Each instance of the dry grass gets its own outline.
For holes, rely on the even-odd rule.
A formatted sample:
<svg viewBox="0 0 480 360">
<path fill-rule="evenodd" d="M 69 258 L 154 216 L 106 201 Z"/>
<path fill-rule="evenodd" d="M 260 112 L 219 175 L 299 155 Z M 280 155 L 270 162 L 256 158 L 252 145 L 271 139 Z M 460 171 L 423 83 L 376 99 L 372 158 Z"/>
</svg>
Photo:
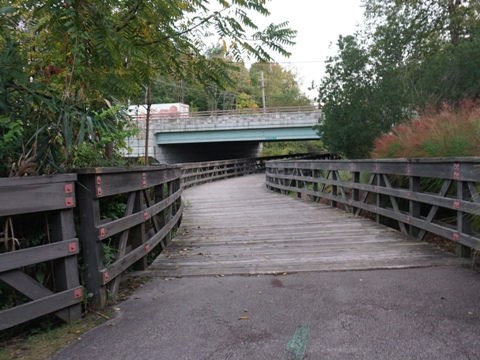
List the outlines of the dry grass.
<svg viewBox="0 0 480 360">
<path fill-rule="evenodd" d="M 11 360 L 15 359 L 30 360 L 45 360 L 61 349 L 79 338 L 83 334 L 88 331 L 103 323 L 106 319 L 98 314 L 90 312 L 85 315 L 81 320 L 73 324 L 65 324 L 45 332 L 25 337 L 16 337 L 2 343 L 0 343 L 0 360 Z"/>
</svg>

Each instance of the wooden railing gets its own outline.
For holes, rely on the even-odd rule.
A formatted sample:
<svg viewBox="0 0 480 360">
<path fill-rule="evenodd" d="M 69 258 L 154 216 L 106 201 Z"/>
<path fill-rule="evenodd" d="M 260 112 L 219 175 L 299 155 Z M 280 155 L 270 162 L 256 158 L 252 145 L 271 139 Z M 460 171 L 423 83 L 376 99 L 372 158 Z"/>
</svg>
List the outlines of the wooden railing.
<svg viewBox="0 0 480 360">
<path fill-rule="evenodd" d="M 427 232 L 438 235 L 451 240 L 458 244 L 457 249 L 460 256 L 467 256 L 471 249 L 480 250 L 480 237 L 478 232 L 480 224 L 480 198 L 479 194 L 480 176 L 480 158 L 460 158 L 452 159 L 366 160 L 350 161 L 346 160 L 316 161 L 268 161 L 266 170 L 267 188 L 285 194 L 293 193 L 300 197 L 307 197 L 313 201 L 328 200 L 333 207 L 342 203 L 346 210 L 358 215 L 363 211 L 367 211 L 375 216 L 376 221 L 384 224 L 389 223 L 404 233 L 423 239 Z"/>
<path fill-rule="evenodd" d="M 238 159 L 234 160 L 230 160 L 182 164 L 182 188 L 187 188 L 209 182 L 250 174 L 255 172 L 255 163 L 250 159 Z"/>
<path fill-rule="evenodd" d="M 181 169 L 175 165 L 166 167 L 96 168 L 78 170 L 78 192 L 80 220 L 81 225 L 80 238 L 83 247 L 84 261 L 87 265 L 84 278 L 93 306 L 101 307 L 105 305 L 109 297 L 115 297 L 118 291 L 121 274 L 130 267 L 142 270 L 147 268 L 147 256 L 151 251 L 164 249 L 171 239 L 172 233 L 179 225 L 182 213 L 181 194 L 182 190 L 180 185 Z M 119 214 L 112 216 L 112 211 L 107 206 L 113 202 L 118 209 L 119 202 L 124 204 Z"/>
<path fill-rule="evenodd" d="M 75 204 L 75 182 L 78 177 L 74 174 L 67 175 L 0 179 L 0 218 L 2 222 L 0 232 L 0 279 L 14 291 L 18 291 L 31 300 L 0 312 L 0 330 L 5 329 L 53 312 L 64 321 L 71 322 L 81 318 L 81 303 L 83 299 L 83 290 L 79 283 L 77 259 L 79 244 L 75 236 L 73 217 L 73 208 Z M 16 220 L 21 219 L 21 223 L 31 225 L 33 213 L 48 212 L 50 216 L 42 217 L 46 231 L 40 245 L 32 245 L 36 242 L 31 239 L 20 238 L 21 228 Z M 40 277 L 31 266 L 42 265 L 45 272 L 53 272 L 54 283 L 47 288 Z"/>
<path fill-rule="evenodd" d="M 331 153 L 325 152 L 320 153 L 296 154 L 250 158 L 207 162 L 189 163 L 181 165 L 182 171 L 182 187 L 186 188 L 214 181 L 265 171 L 265 166 L 268 161 L 279 159 L 300 158 L 307 159 L 311 158 L 318 159 L 327 159 L 332 157 Z"/>
</svg>

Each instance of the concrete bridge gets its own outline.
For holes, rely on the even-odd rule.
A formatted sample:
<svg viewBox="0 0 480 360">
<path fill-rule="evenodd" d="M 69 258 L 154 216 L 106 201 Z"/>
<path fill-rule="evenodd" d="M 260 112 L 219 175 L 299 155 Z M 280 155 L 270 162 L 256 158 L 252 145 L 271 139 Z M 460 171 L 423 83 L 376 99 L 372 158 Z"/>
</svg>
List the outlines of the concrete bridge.
<svg viewBox="0 0 480 360">
<path fill-rule="evenodd" d="M 315 140 L 319 138 L 313 127 L 317 125 L 321 112 L 316 106 L 294 107 L 259 109 L 247 109 L 190 113 L 180 112 L 151 114 L 148 137 L 149 141 L 149 155 L 156 158 L 159 163 L 180 163 L 255 157 L 260 154 L 263 142 L 276 141 Z M 130 156 L 143 157 L 145 153 L 146 123 L 146 115 L 142 114 L 134 118 L 136 124 L 141 130 L 139 136 L 128 139 L 128 145 L 133 151 Z"/>
</svg>

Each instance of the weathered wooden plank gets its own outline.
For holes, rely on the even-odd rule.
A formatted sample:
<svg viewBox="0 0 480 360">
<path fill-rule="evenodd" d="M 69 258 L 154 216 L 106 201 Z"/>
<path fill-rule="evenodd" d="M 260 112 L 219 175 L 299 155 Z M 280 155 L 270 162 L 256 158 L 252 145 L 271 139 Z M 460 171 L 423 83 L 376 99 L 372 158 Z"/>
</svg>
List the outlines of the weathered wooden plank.
<svg viewBox="0 0 480 360">
<path fill-rule="evenodd" d="M 78 254 L 78 239 L 71 239 L 61 242 L 41 245 L 34 247 L 0 254 L 0 273 L 10 270 L 43 262 Z"/>
<path fill-rule="evenodd" d="M 41 182 L 37 184 L 30 182 L 27 184 L 14 184 L 10 181 L 9 184 L 0 185 L 0 204 L 3 204 L 0 208 L 0 216 L 8 216 L 12 215 L 69 208 L 73 208 L 75 204 L 74 182 Z"/>
<path fill-rule="evenodd" d="M 95 185 L 93 193 L 95 198 L 100 198 L 113 195 L 141 190 L 174 180 L 180 176 L 181 172 L 180 168 L 175 167 L 173 168 L 152 170 L 148 171 L 134 171 L 130 168 L 129 172 L 121 173 L 100 173 L 94 176 L 89 174 L 89 175 L 79 174 L 79 183 L 83 185 L 87 178 L 94 177 L 95 179 Z"/>
<path fill-rule="evenodd" d="M 225 178 L 234 177 L 245 173 L 249 171 L 241 169 L 236 169 L 233 171 L 223 171 L 218 175 L 219 171 L 215 171 L 207 172 L 197 173 L 192 176 L 182 176 L 182 180 L 184 184 L 189 183 L 199 183 L 207 181 L 212 181 Z"/>
<path fill-rule="evenodd" d="M 200 167 L 201 168 L 196 168 L 190 172 L 188 170 L 182 169 L 182 178 L 185 178 L 200 175 L 202 176 L 217 173 L 220 171 L 231 174 L 235 173 L 242 172 L 248 169 L 251 169 L 251 165 L 247 164 L 242 164 L 240 165 L 234 164 L 228 165 L 217 168 L 210 166 L 204 169 Z"/>
<path fill-rule="evenodd" d="M 27 321 L 76 304 L 82 301 L 81 297 L 76 297 L 77 292 L 83 289 L 79 287 L 73 289 L 50 295 L 46 297 L 6 310 L 0 312 L 0 331 Z"/>
<path fill-rule="evenodd" d="M 480 215 L 480 208 L 477 203 L 472 202 L 473 199 L 465 198 L 461 200 L 454 198 L 449 198 L 432 193 L 422 193 L 405 189 L 398 189 L 366 184 L 356 183 L 349 181 L 336 180 L 303 176 L 273 175 L 272 178 L 285 179 L 293 179 L 297 181 L 303 181 L 314 184 L 325 184 L 339 187 L 339 188 L 360 190 L 372 192 L 383 195 L 393 196 L 399 198 L 421 202 L 431 205 L 435 205 L 457 211 L 460 207 L 463 211 L 476 215 Z M 317 192 L 300 187 L 285 186 L 270 184 L 271 188 L 276 188 L 288 191 L 301 192 L 312 196 L 323 197 L 336 200 L 336 196 L 330 197 L 329 193 Z"/>
<path fill-rule="evenodd" d="M 116 261 L 107 269 L 102 269 L 99 273 L 99 281 L 104 285 L 119 275 L 133 264 L 146 256 L 150 250 L 154 248 L 171 230 L 181 217 L 183 208 L 178 211 L 172 218 L 168 224 L 147 241 L 143 242 L 142 246 L 137 247 L 120 259 Z"/>
<path fill-rule="evenodd" d="M 0 274 L 0 279 L 23 294 L 31 299 L 37 299 L 49 296 L 54 293 L 24 273 L 20 270 L 15 269 L 10 271 L 4 272 Z"/>
<path fill-rule="evenodd" d="M 285 161 L 280 163 L 270 162 L 268 167 L 280 169 L 292 169 L 300 166 L 311 169 L 320 170 L 328 170 L 357 171 L 371 173 L 384 173 L 407 176 L 430 177 L 467 181 L 474 181 L 479 178 L 480 170 L 479 166 L 480 162 L 478 158 L 450 158 L 446 159 L 421 159 L 361 160 L 352 161 L 348 160 L 310 161 L 305 160 L 291 161 Z"/>
<path fill-rule="evenodd" d="M 24 273 L 20 270 L 12 270 L 0 274 L 0 280 L 4 281 L 7 284 L 31 299 L 36 300 L 48 297 L 54 293 Z M 78 308 L 76 309 L 74 305 L 70 307 L 54 312 L 61 319 L 67 322 L 73 320 L 75 316 L 78 316 Z M 80 302 L 83 298 L 83 291 L 77 291 L 76 295 Z M 41 315 L 38 315 L 32 312 L 31 319 Z"/>
<path fill-rule="evenodd" d="M 148 269 L 155 275 L 167 277 L 181 276 L 276 273 L 306 271 L 324 271 L 358 269 L 397 268 L 454 264 L 465 264 L 465 261 L 376 223 L 321 204 L 278 194 L 267 190 L 264 183 L 265 175 L 251 175 L 207 184 L 184 191 L 185 208 L 183 213 L 184 219 L 175 239 Z M 361 201 L 355 200 L 354 206 L 362 205 Z M 343 199 L 340 195 L 334 199 Z"/>
<path fill-rule="evenodd" d="M 151 218 L 156 215 L 162 211 L 172 203 L 181 197 L 181 189 L 175 193 L 164 200 L 133 214 L 122 217 L 122 218 L 105 223 L 103 223 L 97 227 L 98 239 L 103 239 L 118 233 L 126 230 L 132 227 L 140 224 Z"/>
<path fill-rule="evenodd" d="M 62 174 L 58 175 L 34 176 L 22 177 L 0 178 L 0 187 L 7 186 L 23 186 L 28 188 L 28 185 L 36 185 L 58 183 L 74 183 L 77 179 L 77 174 Z"/>
<path fill-rule="evenodd" d="M 186 163 L 181 165 L 182 169 L 186 170 L 202 168 L 216 166 L 226 166 L 241 165 L 248 164 L 253 160 L 251 159 L 234 159 L 232 160 L 225 160 L 208 162 L 190 163 Z"/>
<path fill-rule="evenodd" d="M 130 167 L 126 166 L 122 167 L 102 167 L 80 168 L 74 169 L 75 173 L 80 174 L 119 174 L 128 173 L 133 171 L 140 172 L 152 172 L 172 167 L 172 165 L 160 165 L 156 166 L 135 166 L 135 168 Z"/>
</svg>

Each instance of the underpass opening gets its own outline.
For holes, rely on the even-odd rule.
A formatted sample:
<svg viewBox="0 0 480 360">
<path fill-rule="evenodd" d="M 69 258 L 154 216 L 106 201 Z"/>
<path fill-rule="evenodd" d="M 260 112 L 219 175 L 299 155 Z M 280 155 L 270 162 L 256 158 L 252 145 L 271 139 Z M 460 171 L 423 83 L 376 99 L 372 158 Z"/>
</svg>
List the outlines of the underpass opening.
<svg viewBox="0 0 480 360">
<path fill-rule="evenodd" d="M 200 162 L 222 160 L 226 160 L 244 158 L 258 157 L 262 149 L 262 143 L 256 142 L 216 142 L 212 143 L 171 144 L 158 146 L 156 153 L 157 160 L 161 163 L 175 164 L 180 163 Z"/>
</svg>

